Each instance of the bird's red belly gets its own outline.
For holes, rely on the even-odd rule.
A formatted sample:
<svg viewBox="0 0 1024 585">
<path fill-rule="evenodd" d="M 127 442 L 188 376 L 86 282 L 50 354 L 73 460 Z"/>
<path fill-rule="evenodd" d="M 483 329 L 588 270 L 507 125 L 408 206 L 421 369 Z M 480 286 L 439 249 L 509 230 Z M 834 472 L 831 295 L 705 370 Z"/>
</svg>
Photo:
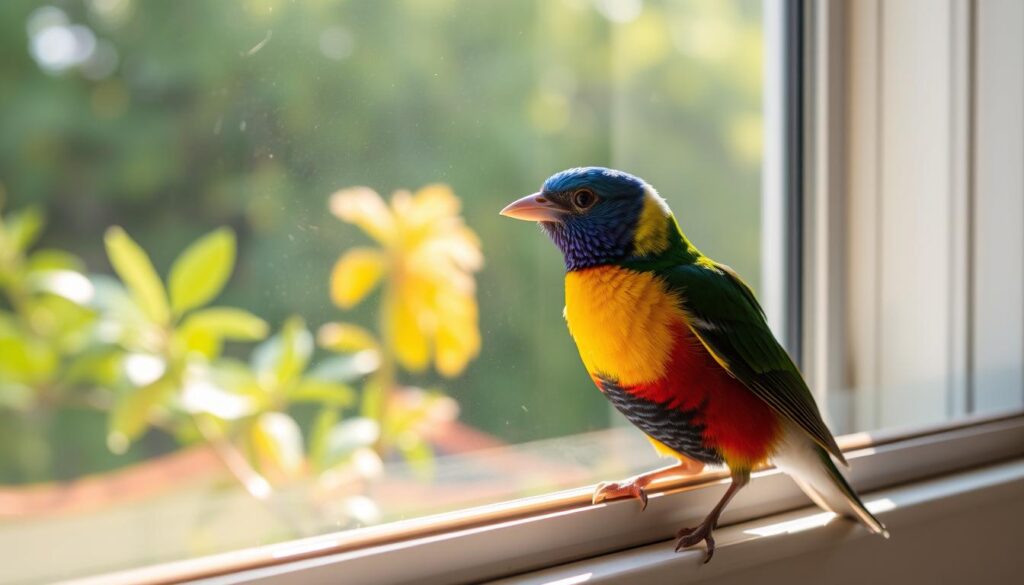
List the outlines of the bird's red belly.
<svg viewBox="0 0 1024 585">
<path fill-rule="evenodd" d="M 771 454 L 778 427 L 773 411 L 723 368 L 692 333 L 677 298 L 666 289 L 663 281 L 651 272 L 637 272 L 612 265 L 568 272 L 566 276 L 566 319 L 585 366 L 603 391 L 602 378 L 622 390 L 624 396 L 606 394 L 626 416 L 630 406 L 619 398 L 636 397 L 643 413 L 658 413 L 639 401 L 656 402 L 660 408 L 686 410 L 685 418 L 668 411 L 666 417 L 651 422 L 665 435 L 678 425 L 687 445 L 690 437 L 699 432 L 703 446 L 717 451 L 732 466 L 753 465 L 761 462 Z M 642 421 L 633 420 L 634 424 L 643 429 Z M 679 420 L 687 420 L 691 425 L 683 425 Z"/>
<path fill-rule="evenodd" d="M 625 387 L 626 391 L 637 398 L 658 403 L 667 408 L 695 412 L 693 423 L 703 426 L 703 438 L 707 445 L 718 450 L 731 467 L 752 467 L 765 461 L 771 454 L 779 433 L 778 417 L 766 403 L 757 397 L 720 365 L 684 322 L 677 321 L 671 325 L 674 343 L 664 375 L 656 381 Z"/>
</svg>

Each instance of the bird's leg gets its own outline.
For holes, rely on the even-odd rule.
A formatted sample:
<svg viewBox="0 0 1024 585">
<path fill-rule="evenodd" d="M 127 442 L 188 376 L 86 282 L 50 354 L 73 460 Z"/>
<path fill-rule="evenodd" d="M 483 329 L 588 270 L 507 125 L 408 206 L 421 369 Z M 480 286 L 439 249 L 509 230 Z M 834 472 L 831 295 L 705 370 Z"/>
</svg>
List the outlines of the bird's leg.
<svg viewBox="0 0 1024 585">
<path fill-rule="evenodd" d="M 713 537 L 713 531 L 716 527 L 722 512 L 737 492 L 749 482 L 749 470 L 732 471 L 732 481 L 724 495 L 707 516 L 699 525 L 693 528 L 683 528 L 677 532 L 677 540 L 675 550 L 677 551 L 694 546 L 702 541 L 706 541 L 707 551 L 704 564 L 711 560 L 716 546 Z"/>
<path fill-rule="evenodd" d="M 700 472 L 705 464 L 689 459 L 682 459 L 677 464 L 642 474 L 617 482 L 601 482 L 595 490 L 591 500 L 595 504 L 608 500 L 629 497 L 640 499 L 642 510 L 646 508 L 648 498 L 645 489 L 649 485 L 657 480 L 666 478 L 693 475 Z"/>
</svg>

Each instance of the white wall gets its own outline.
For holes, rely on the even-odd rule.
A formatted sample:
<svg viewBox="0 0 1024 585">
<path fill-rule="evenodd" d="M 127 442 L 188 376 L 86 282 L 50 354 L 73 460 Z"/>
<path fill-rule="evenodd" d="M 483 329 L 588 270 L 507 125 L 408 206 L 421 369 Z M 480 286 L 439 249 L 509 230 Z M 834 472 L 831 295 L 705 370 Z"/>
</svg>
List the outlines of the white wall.
<svg viewBox="0 0 1024 585">
<path fill-rule="evenodd" d="M 981 0 L 976 7 L 976 53 L 973 198 L 974 203 L 973 262 L 972 268 L 973 290 L 972 402 L 976 411 L 985 412 L 1024 404 L 1024 363 L 1024 225 L 1024 55 L 1024 3 L 1020 0 Z"/>
<path fill-rule="evenodd" d="M 966 414 L 1024 407 L 1024 3 L 1017 0 L 859 0 L 840 4 L 831 32 L 842 37 L 845 51 L 833 62 L 844 74 L 826 87 L 834 103 L 842 104 L 843 124 L 831 132 L 824 144 L 841 152 L 842 182 L 829 191 L 817 190 L 812 197 L 839 201 L 845 213 L 842 253 L 835 256 L 845 269 L 842 291 L 830 290 L 830 298 L 844 307 L 842 318 L 832 326 L 844 331 L 843 353 L 828 362 L 842 405 L 828 409 L 839 432 L 935 422 Z"/>
</svg>

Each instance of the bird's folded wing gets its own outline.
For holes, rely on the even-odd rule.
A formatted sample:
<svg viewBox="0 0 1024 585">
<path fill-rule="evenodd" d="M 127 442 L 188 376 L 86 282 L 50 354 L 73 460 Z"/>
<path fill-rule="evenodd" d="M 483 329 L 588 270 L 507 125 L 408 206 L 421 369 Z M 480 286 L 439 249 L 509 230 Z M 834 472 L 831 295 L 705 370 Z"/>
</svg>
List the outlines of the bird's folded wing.
<svg viewBox="0 0 1024 585">
<path fill-rule="evenodd" d="M 729 267 L 709 262 L 675 267 L 663 273 L 670 288 L 679 295 L 691 329 L 721 366 L 780 414 L 797 424 L 825 449 L 846 465 L 846 461 L 822 418 L 806 384 L 793 362 L 768 328 L 763 311 L 749 287 Z"/>
</svg>

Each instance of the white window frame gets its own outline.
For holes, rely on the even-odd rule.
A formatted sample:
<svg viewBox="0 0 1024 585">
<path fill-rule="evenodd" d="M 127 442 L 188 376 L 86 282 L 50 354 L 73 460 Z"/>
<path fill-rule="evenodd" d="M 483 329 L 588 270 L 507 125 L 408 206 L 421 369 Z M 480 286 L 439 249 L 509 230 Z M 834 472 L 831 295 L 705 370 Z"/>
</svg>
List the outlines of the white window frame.
<svg viewBox="0 0 1024 585">
<path fill-rule="evenodd" d="M 651 494 L 647 510 L 641 511 L 635 501 L 619 501 L 590 505 L 592 486 L 538 497 L 358 530 L 353 530 L 235 552 L 143 568 L 81 580 L 80 584 L 160 583 L 202 579 L 210 583 L 381 583 L 474 582 L 505 577 L 659 542 L 667 548 L 679 527 L 696 524 L 720 497 L 728 482 L 725 472 L 712 472 L 668 484 Z M 1024 413 L 1001 417 L 980 419 L 926 429 L 910 434 L 847 435 L 841 442 L 852 468 L 848 478 L 872 506 L 877 491 L 955 472 L 1024 457 Z M 723 528 L 808 507 L 808 500 L 790 478 L 772 468 L 755 473 L 749 486 L 739 493 L 722 517 Z M 701 549 L 681 552 L 680 558 L 698 565 L 704 554 Z M 728 547 L 721 547 L 715 563 L 728 559 Z M 891 522 L 888 510 L 877 510 L 884 522 Z M 744 542 L 728 544 L 742 548 Z"/>
<path fill-rule="evenodd" d="M 972 84 L 1004 69 L 990 63 L 976 69 L 972 46 L 987 54 L 999 54 L 998 47 L 972 41 L 977 27 L 1000 25 L 997 11 L 1014 7 L 992 3 L 981 12 L 973 0 L 936 3 L 930 0 L 826 2 L 767 0 L 768 26 L 783 27 L 796 16 L 802 28 L 803 84 L 799 86 L 803 125 L 783 126 L 798 131 L 805 155 L 767 176 L 766 202 L 785 196 L 784 188 L 796 189 L 798 208 L 766 228 L 766 243 L 799 259 L 797 284 L 804 301 L 796 315 L 779 292 L 785 279 L 769 287 L 768 307 L 791 348 L 801 347 L 802 365 L 813 388 L 842 388 L 851 366 L 862 377 L 878 371 L 870 358 L 849 362 L 878 331 L 865 332 L 864 316 L 879 312 L 872 282 L 849 281 L 873 273 L 866 259 L 880 252 L 873 248 L 851 252 L 852 238 L 871 238 L 867 218 L 877 213 L 878 198 L 862 196 L 865 191 L 886 189 L 886 180 L 905 186 L 925 173 L 886 178 L 874 165 L 880 116 L 888 106 L 864 79 L 879 73 L 878 40 L 902 22 L 912 36 L 912 10 L 939 11 L 949 24 L 949 71 L 927 70 L 943 78 L 944 103 L 953 111 L 942 136 L 925 132 L 921 138 L 897 137 L 895 148 L 914 149 L 918 140 L 948 140 L 942 148 L 924 151 L 951 166 L 942 188 L 949 218 L 963 208 L 971 219 L 968 192 L 1006 172 L 1020 190 L 1018 168 L 1003 158 L 988 166 L 973 167 L 978 133 L 995 133 L 995 124 L 954 114 L 971 110 L 972 98 L 994 108 L 1013 108 L 1015 101 L 982 86 L 971 93 Z M 496 579 L 600 557 L 567 570 L 549 569 L 549 577 L 583 575 L 589 565 L 608 579 L 657 570 L 677 528 L 698 522 L 719 498 L 728 480 L 725 472 L 715 471 L 656 486 L 643 513 L 633 500 L 590 505 L 592 486 L 533 498 L 84 579 L 82 583 L 153 583 L 205 578 L 211 583 L 428 582 Z M 960 418 L 957 422 L 839 438 L 851 464 L 849 479 L 871 505 L 881 490 L 907 489 L 929 478 L 947 476 L 946 488 L 918 492 L 944 498 L 1004 485 L 1024 486 L 1024 472 L 1015 460 L 1024 459 L 1024 411 Z M 758 471 L 722 516 L 723 535 L 716 564 L 764 539 L 735 537 L 735 526 L 806 508 L 809 501 L 789 478 L 772 469 Z M 971 388 L 976 396 L 985 395 L 987 380 L 971 378 L 970 362 L 979 346 L 990 343 L 970 325 L 969 315 L 954 309 L 975 294 L 998 297 L 1006 291 L 971 291 L 971 277 L 991 268 L 974 266 L 962 271 L 949 267 L 942 273 L 954 286 L 939 300 L 951 339 L 963 333 L 963 346 L 951 342 L 941 357 L 955 358 L 941 384 Z M 998 224 L 1000 199 L 979 199 L 981 221 Z M 851 395 L 818 395 L 832 414 L 854 406 Z M 978 234 L 951 222 L 949 236 L 970 243 Z M 692 550 L 670 556 L 680 563 L 698 565 L 704 551 Z M 847 533 L 838 519 L 820 537 L 835 543 Z M 855 52 L 859 66 L 845 72 L 837 65 Z M 949 414 L 964 414 L 968 406 L 951 398 Z M 880 13 L 896 3 L 901 5 L 887 24 Z M 1021 148 L 1023 131 L 1000 148 Z M 894 524 L 900 514 L 880 509 L 882 520 Z M 1019 369 L 1024 358 L 1003 353 L 998 353 Z M 1012 325 L 1024 327 L 1024 314 L 1011 313 Z M 599 565 L 613 554 L 626 565 Z M 988 465 L 997 466 L 972 476 L 965 471 Z M 917 41 L 941 38 L 926 30 Z M 904 387 L 912 393 L 923 389 L 917 382 Z M 769 101 L 767 108 L 784 108 L 786 103 Z M 617 552 L 654 543 L 660 547 Z M 1024 291 L 1009 300 L 1024 303 Z M 877 411 L 877 403 L 869 401 L 864 409 Z M 849 340 L 840 332 L 853 326 Z M 853 110 L 845 100 L 863 104 Z M 902 124 L 927 123 L 912 119 Z"/>
</svg>

